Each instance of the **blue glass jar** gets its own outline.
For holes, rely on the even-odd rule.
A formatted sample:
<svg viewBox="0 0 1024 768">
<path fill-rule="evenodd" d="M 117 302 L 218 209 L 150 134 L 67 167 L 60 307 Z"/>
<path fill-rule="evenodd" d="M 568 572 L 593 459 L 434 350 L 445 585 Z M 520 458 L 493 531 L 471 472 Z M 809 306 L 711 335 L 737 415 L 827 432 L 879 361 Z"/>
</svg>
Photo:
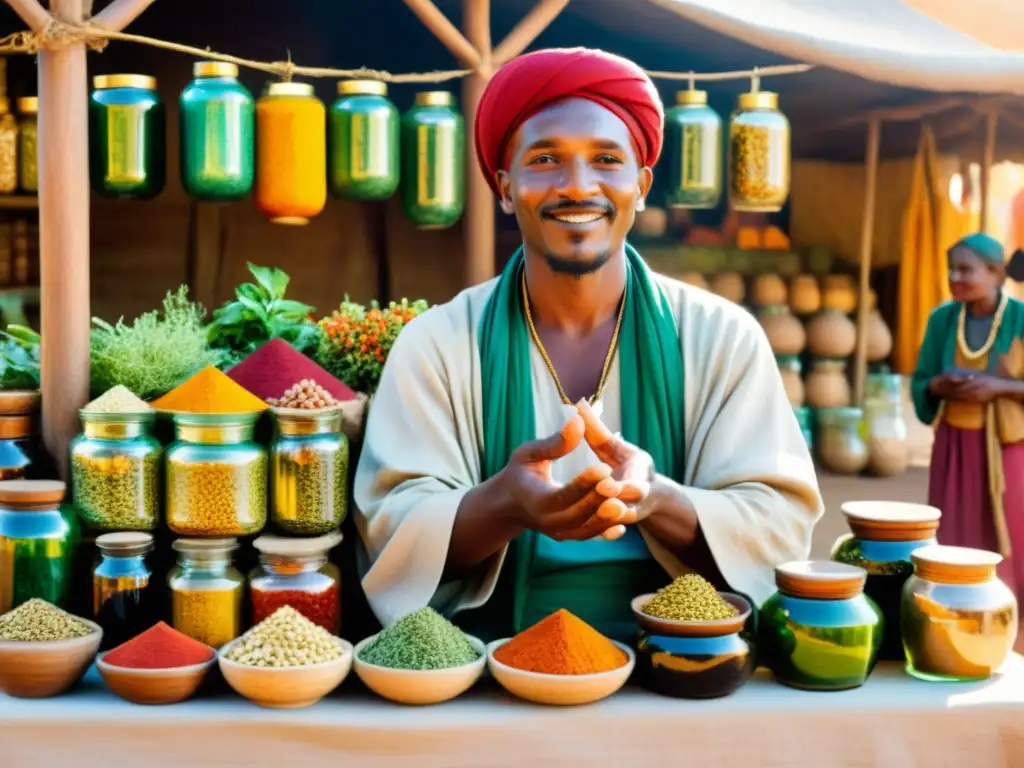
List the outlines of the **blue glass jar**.
<svg viewBox="0 0 1024 768">
<path fill-rule="evenodd" d="M 885 620 L 885 631 L 879 659 L 890 661 L 901 661 L 905 658 L 900 628 L 900 611 L 904 585 L 913 572 L 911 553 L 920 547 L 937 543 L 935 538 L 942 511 L 928 505 L 877 501 L 844 502 L 841 509 L 852 532 L 837 539 L 831 553 L 831 560 L 863 568 L 868 573 L 864 591 L 880 608 Z"/>
<path fill-rule="evenodd" d="M 862 593 L 868 572 L 861 568 L 836 562 L 802 561 L 784 564 L 776 569 L 777 592 L 760 608 L 759 647 L 762 661 L 774 674 L 777 681 L 793 688 L 822 691 L 844 690 L 861 686 L 874 668 L 883 637 L 884 621 L 880 608 Z"/>
<path fill-rule="evenodd" d="M 752 612 L 750 603 L 742 596 L 730 593 L 720 593 L 721 597 L 735 607 L 739 613 L 733 618 L 711 621 L 679 621 L 656 618 L 643 613 L 642 607 L 655 595 L 642 595 L 632 600 L 632 609 L 638 623 L 637 670 L 640 683 L 649 690 L 669 697 L 695 699 L 719 698 L 733 693 L 748 680 L 754 669 L 754 654 L 749 644 L 741 635 Z"/>
<path fill-rule="evenodd" d="M 144 559 L 153 549 L 153 536 L 143 532 L 120 532 L 100 535 L 95 542 L 102 559 L 93 572 L 93 617 L 103 629 L 102 650 L 114 648 L 150 628 L 159 619 L 150 586 L 152 574 Z"/>
</svg>

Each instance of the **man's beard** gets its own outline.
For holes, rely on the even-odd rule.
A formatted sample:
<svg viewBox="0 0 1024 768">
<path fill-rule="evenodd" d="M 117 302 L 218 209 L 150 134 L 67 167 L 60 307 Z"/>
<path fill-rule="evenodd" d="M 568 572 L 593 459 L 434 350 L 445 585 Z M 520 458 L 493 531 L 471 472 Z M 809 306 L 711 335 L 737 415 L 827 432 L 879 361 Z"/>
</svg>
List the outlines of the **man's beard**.
<svg viewBox="0 0 1024 768">
<path fill-rule="evenodd" d="M 602 268 L 610 259 L 612 255 L 610 251 L 606 251 L 592 259 L 584 261 L 559 257 L 549 252 L 545 254 L 545 260 L 553 272 L 579 278 L 592 274 Z"/>
</svg>

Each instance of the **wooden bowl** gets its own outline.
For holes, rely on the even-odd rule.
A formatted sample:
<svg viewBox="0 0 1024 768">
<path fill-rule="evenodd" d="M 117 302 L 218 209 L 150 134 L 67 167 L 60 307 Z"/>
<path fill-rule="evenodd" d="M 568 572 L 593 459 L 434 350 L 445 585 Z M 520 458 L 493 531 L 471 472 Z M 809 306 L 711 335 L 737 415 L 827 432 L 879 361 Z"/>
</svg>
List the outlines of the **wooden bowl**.
<svg viewBox="0 0 1024 768">
<path fill-rule="evenodd" d="M 335 637 L 342 651 L 341 656 L 333 660 L 317 664 L 291 667 L 256 667 L 240 664 L 227 658 L 228 651 L 243 638 L 239 638 L 222 647 L 218 654 L 219 667 L 225 679 L 233 690 L 258 705 L 269 708 L 300 708 L 314 704 L 339 686 L 347 676 L 352 666 L 353 651 L 351 643 Z"/>
<path fill-rule="evenodd" d="M 738 614 L 731 618 L 707 621 L 683 621 L 658 618 L 644 613 L 642 609 L 656 594 L 650 593 L 638 596 L 631 601 L 631 607 L 640 627 L 654 634 L 685 637 L 719 637 L 740 632 L 744 627 L 752 612 L 751 604 L 743 597 L 737 594 L 726 592 L 719 592 L 719 596 L 737 609 Z"/>
<path fill-rule="evenodd" d="M 41 398 L 40 390 L 10 390 L 8 391 L 0 391 L 0 415 L 5 416 L 24 415 L 31 414 L 38 410 Z"/>
<path fill-rule="evenodd" d="M 44 698 L 56 696 L 66 691 L 79 682 L 95 658 L 102 639 L 102 629 L 95 623 L 75 616 L 93 631 L 85 636 L 67 640 L 38 642 L 0 640 L 0 691 L 12 697 L 27 698 Z"/>
<path fill-rule="evenodd" d="M 190 698 L 204 681 L 210 669 L 217 660 L 216 654 L 211 648 L 211 657 L 208 661 L 188 666 L 163 669 L 144 669 L 113 666 L 105 662 L 102 656 L 98 658 L 96 663 L 100 676 L 111 690 L 121 698 L 136 704 L 155 705 L 176 703 Z"/>
<path fill-rule="evenodd" d="M 472 636 L 466 636 L 472 646 L 479 654 L 479 658 L 472 662 L 457 667 L 433 670 L 416 670 L 388 668 L 368 663 L 360 659 L 360 652 L 378 637 L 374 635 L 363 640 L 356 646 L 354 663 L 356 674 L 365 685 L 382 697 L 394 702 L 409 705 L 427 705 L 439 703 L 453 699 L 471 688 L 483 673 L 486 663 L 486 648 L 483 642 Z"/>
<path fill-rule="evenodd" d="M 526 671 L 508 666 L 495 659 L 495 652 L 510 640 L 504 639 L 490 643 L 487 647 L 488 666 L 492 674 L 502 687 L 519 698 L 539 704 L 562 706 L 589 704 L 608 697 L 619 690 L 627 681 L 633 670 L 636 660 L 633 650 L 624 644 L 615 643 L 629 658 L 624 665 L 611 671 L 584 675 L 568 675 L 544 674 Z"/>
</svg>

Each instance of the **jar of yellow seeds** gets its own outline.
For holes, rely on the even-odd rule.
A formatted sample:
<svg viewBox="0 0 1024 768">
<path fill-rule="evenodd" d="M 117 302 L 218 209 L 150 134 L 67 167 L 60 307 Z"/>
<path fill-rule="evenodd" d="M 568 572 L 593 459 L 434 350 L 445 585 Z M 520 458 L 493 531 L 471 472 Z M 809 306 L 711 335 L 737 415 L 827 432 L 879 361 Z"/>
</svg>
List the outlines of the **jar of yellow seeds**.
<svg viewBox="0 0 1024 768">
<path fill-rule="evenodd" d="M 0 193 L 5 194 L 14 193 L 18 187 L 18 149 L 19 133 L 18 122 L 15 116 L 11 113 L 8 99 L 0 97 Z"/>
<path fill-rule="evenodd" d="M 243 536 L 258 533 L 267 522 L 267 451 L 252 440 L 260 412 L 233 414 L 208 414 L 174 413 L 176 440 L 166 452 L 166 509 L 168 528 L 180 535 L 204 537 Z"/>
<path fill-rule="evenodd" d="M 168 575 L 171 598 L 172 625 L 179 631 L 217 649 L 239 636 L 242 631 L 242 607 L 245 579 L 239 570 L 233 565 L 232 556 L 238 546 L 235 538 L 178 539 L 172 545 L 177 554 L 177 562 Z"/>
<path fill-rule="evenodd" d="M 19 185 L 22 191 L 34 195 L 38 190 L 37 158 L 38 114 L 38 97 L 24 97 L 17 100 L 17 104 L 21 119 L 19 125 L 18 157 L 19 163 Z"/>
<path fill-rule="evenodd" d="M 729 134 L 729 198 L 734 210 L 752 212 L 775 212 L 780 211 L 788 196 L 790 183 L 790 125 L 785 115 L 778 110 L 778 95 L 772 92 L 757 91 L 739 95 L 737 110 L 732 115 Z"/>
</svg>

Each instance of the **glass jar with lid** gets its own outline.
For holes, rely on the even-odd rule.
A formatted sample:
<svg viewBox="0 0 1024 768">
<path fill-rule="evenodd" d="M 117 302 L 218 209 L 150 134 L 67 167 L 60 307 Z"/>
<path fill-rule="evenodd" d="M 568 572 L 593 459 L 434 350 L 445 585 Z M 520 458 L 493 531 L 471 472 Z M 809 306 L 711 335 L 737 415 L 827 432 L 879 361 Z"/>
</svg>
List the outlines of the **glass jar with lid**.
<svg viewBox="0 0 1024 768">
<path fill-rule="evenodd" d="M 10 194 L 16 192 L 18 185 L 18 149 L 19 133 L 18 122 L 15 116 L 11 113 L 9 99 L 0 96 L 0 194 Z"/>
<path fill-rule="evenodd" d="M 76 539 L 74 530 L 60 508 L 67 487 L 60 480 L 0 480 L 0 615 L 33 598 L 39 598 L 63 608 L 66 604 L 70 583 L 69 573 Z"/>
<path fill-rule="evenodd" d="M 168 527 L 178 535 L 219 537 L 256 534 L 263 529 L 267 519 L 267 451 L 253 440 L 255 427 L 261 413 L 207 414 L 174 413 L 176 440 L 166 451 L 166 510 Z"/>
<path fill-rule="evenodd" d="M 342 432 L 342 412 L 340 408 L 310 410 L 274 408 L 273 412 L 277 431 L 270 447 L 271 520 L 279 529 L 290 534 L 320 534 L 340 527 L 346 512 L 349 447 L 348 440 Z"/>
<path fill-rule="evenodd" d="M 778 94 L 765 91 L 756 91 L 739 95 L 737 110 L 731 116 L 729 152 L 729 198 L 734 209 L 743 212 L 777 212 L 782 208 L 788 197 L 790 181 L 790 125 L 785 115 L 778 110 Z"/>
<path fill-rule="evenodd" d="M 233 564 L 232 557 L 238 546 L 235 538 L 178 539 L 172 545 L 177 554 L 177 563 L 167 575 L 171 594 L 172 626 L 181 632 L 214 648 L 222 646 L 239 636 L 242 631 L 242 609 L 245 578 Z"/>
<path fill-rule="evenodd" d="M 159 523 L 160 476 L 163 451 L 159 441 L 150 434 L 156 413 L 92 413 L 82 410 L 80 414 L 84 432 L 71 440 L 70 449 L 73 501 L 85 523 L 94 530 L 111 531 L 153 531 Z"/>
<path fill-rule="evenodd" d="M 148 75 L 119 73 L 94 76 L 88 106 L 91 185 L 96 194 L 108 198 L 147 200 L 157 196 L 164 187 L 166 179 L 166 145 L 165 106 L 159 95 L 157 80 Z M 183 169 L 187 156 L 182 152 Z"/>
<path fill-rule="evenodd" d="M 863 412 L 862 408 L 850 407 L 821 409 L 817 413 L 819 430 L 817 442 L 821 464 L 827 470 L 838 474 L 855 475 L 867 468 L 869 460 L 868 446 L 866 440 Z"/>
<path fill-rule="evenodd" d="M 116 647 L 151 627 L 158 619 L 153 595 L 150 589 L 151 571 L 144 560 L 154 547 L 152 534 L 141 532 L 106 533 L 97 537 L 95 542 L 102 559 L 93 572 L 93 616 L 104 632 L 101 649 Z"/>
<path fill-rule="evenodd" d="M 43 445 L 37 431 L 35 416 L 26 414 L 20 415 L 0 415 L 0 480 L 19 479 L 52 479 L 58 476 L 56 464 Z"/>
<path fill-rule="evenodd" d="M 328 110 L 328 177 L 332 194 L 337 197 L 361 200 L 382 200 L 392 196 L 399 187 L 400 169 L 400 117 L 396 108 L 387 96 L 387 83 L 375 80 L 345 80 L 337 83 L 338 97 Z"/>
<path fill-rule="evenodd" d="M 37 135 L 38 97 L 24 97 L 17 100 L 17 104 L 21 119 L 19 123 L 19 144 L 18 148 L 19 164 L 19 181 L 21 190 L 26 193 L 35 194 L 38 190 L 37 155 Z"/>
<path fill-rule="evenodd" d="M 340 633 L 340 570 L 328 561 L 328 552 L 342 542 L 342 536 L 339 531 L 315 538 L 300 539 L 266 535 L 256 538 L 252 546 L 260 553 L 260 565 L 250 574 L 250 592 L 254 626 L 285 605 L 290 606 L 310 620 L 336 635 Z"/>
<path fill-rule="evenodd" d="M 664 153 L 669 175 L 669 191 L 667 195 L 667 206 L 700 209 L 714 208 L 718 205 L 722 189 L 722 121 L 718 114 L 708 106 L 708 95 L 706 91 L 690 89 L 676 92 L 676 105 L 666 111 Z"/>
<path fill-rule="evenodd" d="M 896 476 L 906 471 L 909 465 L 910 455 L 907 424 L 903 415 L 902 402 L 885 399 L 867 399 L 864 410 L 869 452 L 869 470 L 875 475 L 881 477 Z"/>
</svg>

